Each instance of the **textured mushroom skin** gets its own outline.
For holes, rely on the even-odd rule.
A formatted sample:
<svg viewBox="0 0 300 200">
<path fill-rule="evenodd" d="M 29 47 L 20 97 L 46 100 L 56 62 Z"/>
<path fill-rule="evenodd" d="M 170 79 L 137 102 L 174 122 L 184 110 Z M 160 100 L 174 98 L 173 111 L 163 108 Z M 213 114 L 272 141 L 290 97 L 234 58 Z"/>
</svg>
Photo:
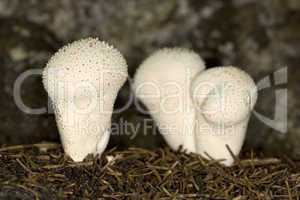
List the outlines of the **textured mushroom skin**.
<svg viewBox="0 0 300 200">
<path fill-rule="evenodd" d="M 126 62 L 119 51 L 106 43 L 94 38 L 89 38 L 74 42 L 60 49 L 49 61 L 43 72 L 43 84 L 53 104 L 56 119 L 62 142 L 65 152 L 75 161 L 81 161 L 89 154 L 101 154 L 104 150 L 108 142 L 110 130 L 111 118 L 113 107 L 118 91 L 127 79 L 127 66 Z"/>
<path fill-rule="evenodd" d="M 199 74 L 192 83 L 192 91 L 193 101 L 197 112 L 195 128 L 195 135 L 197 147 L 197 153 L 207 157 L 206 153 L 214 159 L 225 159 L 222 163 L 229 166 L 233 163 L 233 159 L 225 145 L 228 145 L 234 154 L 238 155 L 243 144 L 251 112 L 257 100 L 257 89 L 255 83 L 249 75 L 240 69 L 233 67 L 217 67 L 205 71 Z"/>
<path fill-rule="evenodd" d="M 157 51 L 147 58 L 138 69 L 134 78 L 134 86 L 135 94 L 146 106 L 157 124 L 160 131 L 169 145 L 174 149 L 178 149 L 180 145 L 189 152 L 195 152 L 194 124 L 195 118 L 195 110 L 193 106 L 190 91 L 191 80 L 201 71 L 205 69 L 205 65 L 202 59 L 194 52 L 186 49 L 176 48 L 166 48 Z"/>
</svg>

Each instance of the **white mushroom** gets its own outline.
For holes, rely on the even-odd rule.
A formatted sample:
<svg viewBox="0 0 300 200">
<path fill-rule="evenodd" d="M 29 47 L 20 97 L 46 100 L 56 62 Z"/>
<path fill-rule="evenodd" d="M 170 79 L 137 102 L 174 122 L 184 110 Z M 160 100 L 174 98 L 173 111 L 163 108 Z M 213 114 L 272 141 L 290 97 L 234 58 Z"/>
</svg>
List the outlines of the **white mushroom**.
<svg viewBox="0 0 300 200">
<path fill-rule="evenodd" d="M 191 81 L 198 72 L 202 71 L 205 67 L 203 60 L 194 52 L 190 50 L 178 48 L 165 48 L 154 53 L 143 62 L 137 71 L 134 80 L 134 88 L 136 96 L 145 104 L 167 142 L 173 149 L 177 149 L 181 145 L 189 152 L 195 152 L 194 124 L 195 116 L 195 112 L 190 93 L 190 87 Z"/>
<path fill-rule="evenodd" d="M 89 154 L 101 154 L 105 149 L 109 139 L 110 130 L 113 107 L 118 91 L 127 79 L 127 67 L 126 62 L 119 51 L 106 43 L 93 38 L 89 38 L 74 42 L 62 48 L 51 58 L 43 72 L 43 83 L 53 104 L 56 119 L 65 152 L 75 161 L 81 161 Z"/>
<path fill-rule="evenodd" d="M 204 156 L 210 156 L 215 159 L 226 159 L 221 162 L 229 167 L 232 164 L 234 160 L 227 148 L 226 145 L 228 145 L 234 155 L 238 155 L 243 144 L 248 123 L 251 111 L 256 103 L 257 95 L 257 89 L 255 83 L 249 75 L 240 69 L 232 67 L 218 67 L 204 71 L 197 76 L 193 82 L 192 87 L 192 91 L 193 99 L 197 112 L 195 128 L 195 134 L 198 153 Z"/>
</svg>

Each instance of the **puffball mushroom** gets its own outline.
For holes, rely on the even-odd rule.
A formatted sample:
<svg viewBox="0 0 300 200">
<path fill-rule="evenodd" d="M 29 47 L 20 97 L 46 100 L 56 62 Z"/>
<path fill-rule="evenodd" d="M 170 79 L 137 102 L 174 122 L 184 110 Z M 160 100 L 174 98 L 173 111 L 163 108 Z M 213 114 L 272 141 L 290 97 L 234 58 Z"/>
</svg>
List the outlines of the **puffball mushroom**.
<svg viewBox="0 0 300 200">
<path fill-rule="evenodd" d="M 197 112 L 195 128 L 195 135 L 197 147 L 197 153 L 206 156 L 208 155 L 215 159 L 225 159 L 222 163 L 228 166 L 232 165 L 234 160 L 226 146 L 227 144 L 234 155 L 238 155 L 243 144 L 247 127 L 251 112 L 256 102 L 257 96 L 257 89 L 255 83 L 249 75 L 240 69 L 233 67 L 219 67 L 215 68 L 209 69 L 199 74 L 192 83 L 192 92 L 193 100 Z"/>
<path fill-rule="evenodd" d="M 190 91 L 190 85 L 192 80 L 196 74 L 205 69 L 205 65 L 202 59 L 194 52 L 190 50 L 181 48 L 166 48 L 157 51 L 147 58 L 138 69 L 134 78 L 134 88 L 135 94 L 144 104 L 148 109 L 151 115 L 154 119 L 160 131 L 169 145 L 176 150 L 181 145 L 189 152 L 196 152 L 194 133 L 195 110 L 192 101 Z"/>
<path fill-rule="evenodd" d="M 43 84 L 52 102 L 55 116 L 64 150 L 74 161 L 81 161 L 89 154 L 101 154 L 107 145 L 109 138 L 113 107 L 118 91 L 127 79 L 127 64 L 120 52 L 106 43 L 95 38 L 89 38 L 74 42 L 60 49 L 49 61 L 43 72 Z"/>
</svg>

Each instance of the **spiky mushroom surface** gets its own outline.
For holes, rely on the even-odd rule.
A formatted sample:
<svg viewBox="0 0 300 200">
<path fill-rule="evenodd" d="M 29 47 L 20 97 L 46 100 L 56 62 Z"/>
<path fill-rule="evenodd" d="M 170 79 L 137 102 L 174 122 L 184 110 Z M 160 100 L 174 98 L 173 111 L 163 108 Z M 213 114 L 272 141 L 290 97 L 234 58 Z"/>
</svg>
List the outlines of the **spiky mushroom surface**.
<svg viewBox="0 0 300 200">
<path fill-rule="evenodd" d="M 230 67 L 218 67 L 207 70 L 198 75 L 193 82 L 192 87 L 192 92 L 193 100 L 197 113 L 195 129 L 195 135 L 198 153 L 204 156 L 207 154 L 215 159 L 225 159 L 222 163 L 229 166 L 233 163 L 233 157 L 227 149 L 226 145 L 228 145 L 234 154 L 238 155 L 243 144 L 251 112 L 257 100 L 257 89 L 255 84 L 251 77 L 245 72 L 235 67 L 228 66 Z"/>
<path fill-rule="evenodd" d="M 96 38 L 88 38 L 71 43 L 60 49 L 49 61 L 43 72 L 43 84 L 53 104 L 56 119 L 64 149 L 67 154 L 75 161 L 82 161 L 89 153 L 97 154 L 101 154 L 108 143 L 111 118 L 113 107 L 118 91 L 127 79 L 127 65 L 125 60 L 119 51 L 105 42 L 100 41 Z"/>
</svg>

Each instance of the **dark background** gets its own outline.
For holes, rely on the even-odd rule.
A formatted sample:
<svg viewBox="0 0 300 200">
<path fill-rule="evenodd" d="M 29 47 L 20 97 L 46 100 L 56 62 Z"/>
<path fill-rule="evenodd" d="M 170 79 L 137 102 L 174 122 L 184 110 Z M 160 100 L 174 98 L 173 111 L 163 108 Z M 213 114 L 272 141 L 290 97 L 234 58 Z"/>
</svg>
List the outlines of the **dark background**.
<svg viewBox="0 0 300 200">
<path fill-rule="evenodd" d="M 265 89 L 259 92 L 259 98 L 255 110 L 272 118 L 274 114 L 275 96 L 276 87 L 288 88 L 288 133 L 282 134 L 265 125 L 253 116 L 250 122 L 244 151 L 253 147 L 257 152 L 272 154 L 281 152 L 297 158 L 300 158 L 300 127 L 299 123 L 300 113 L 300 105 L 299 101 L 300 93 L 300 72 L 297 68 L 300 62 L 300 0 L 294 0 L 192 0 L 116 0 L 112 1 L 102 0 L 52 0 L 48 1 L 36 0 L 0 0 L 0 145 L 6 145 L 36 143 L 44 141 L 51 141 L 58 142 L 59 138 L 53 115 L 29 115 L 22 112 L 16 106 L 13 99 L 13 86 L 16 79 L 20 74 L 28 69 L 37 68 L 43 68 L 51 55 L 59 48 L 68 42 L 89 36 L 96 36 L 111 43 L 122 52 L 128 62 L 130 77 L 134 74 L 136 68 L 150 53 L 161 47 L 170 46 L 177 46 L 191 48 L 202 56 L 209 67 L 221 65 L 231 65 L 238 66 L 246 71 L 257 81 L 272 74 L 277 69 L 288 66 L 288 84 Z M 31 107 L 47 106 L 47 96 L 42 86 L 41 77 L 32 77 L 25 80 L 22 90 L 22 97 L 26 104 Z M 128 136 L 111 136 L 110 147 L 115 146 L 122 148 L 130 146 L 137 146 L 151 148 L 164 145 L 162 137 L 158 134 L 154 135 L 150 133 L 145 136 L 142 132 L 131 141 Z M 133 106 L 121 114 L 112 116 L 115 123 L 122 118 L 136 124 L 150 116 L 139 114 Z M 125 85 L 120 92 L 115 106 L 120 106 L 126 102 L 130 93 L 129 85 Z"/>
</svg>

